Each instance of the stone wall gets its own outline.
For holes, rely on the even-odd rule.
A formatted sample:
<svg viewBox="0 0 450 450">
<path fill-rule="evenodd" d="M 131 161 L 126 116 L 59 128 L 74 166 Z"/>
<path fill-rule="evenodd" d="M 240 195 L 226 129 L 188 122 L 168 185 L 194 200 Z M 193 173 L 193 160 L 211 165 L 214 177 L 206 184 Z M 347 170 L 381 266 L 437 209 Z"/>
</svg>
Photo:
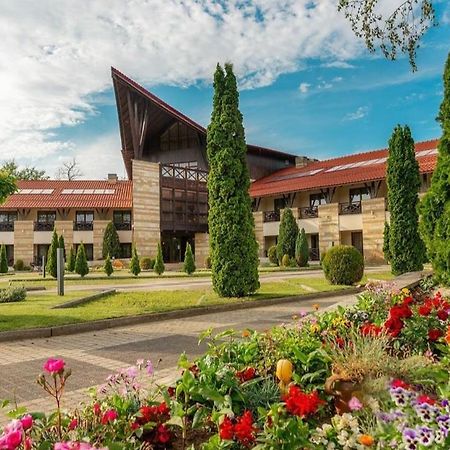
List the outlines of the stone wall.
<svg viewBox="0 0 450 450">
<path fill-rule="evenodd" d="M 339 213 L 339 204 L 337 203 L 320 205 L 318 209 L 319 231 L 319 239 L 320 255 L 324 254 L 331 246 L 340 245 Z"/>
<path fill-rule="evenodd" d="M 158 242 L 160 242 L 160 164 L 143 161 L 133 160 L 132 164 L 133 182 L 133 240 L 140 256 L 155 256 Z"/>
<path fill-rule="evenodd" d="M 34 236 L 34 221 L 15 221 L 14 226 L 14 259 L 15 263 L 18 259 L 22 259 L 25 265 L 29 265 L 33 262 Z"/>
<path fill-rule="evenodd" d="M 206 264 L 206 259 L 209 255 L 209 233 L 195 233 L 195 260 L 197 268 L 205 268 Z"/>
<path fill-rule="evenodd" d="M 362 213 L 364 258 L 367 263 L 384 263 L 383 248 L 383 241 L 384 225 L 386 220 L 385 203 L 385 198 L 376 198 L 373 199 L 362 201 Z"/>
<path fill-rule="evenodd" d="M 258 255 L 261 257 L 265 256 L 265 243 L 263 225 L 263 219 L 264 213 L 261 211 L 256 211 L 258 212 L 253 212 L 253 214 L 255 225 L 255 234 L 259 247 Z"/>
</svg>

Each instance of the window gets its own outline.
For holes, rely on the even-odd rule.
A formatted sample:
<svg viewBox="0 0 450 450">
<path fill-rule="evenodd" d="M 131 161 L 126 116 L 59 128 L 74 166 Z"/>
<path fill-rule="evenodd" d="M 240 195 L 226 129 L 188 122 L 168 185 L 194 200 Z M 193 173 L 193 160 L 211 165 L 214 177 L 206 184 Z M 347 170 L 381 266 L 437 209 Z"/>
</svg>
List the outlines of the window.
<svg viewBox="0 0 450 450">
<path fill-rule="evenodd" d="M 131 258 L 132 256 L 132 248 L 131 243 L 121 243 L 120 246 L 120 254 L 122 258 Z"/>
<path fill-rule="evenodd" d="M 367 187 L 360 187 L 362 188 L 358 188 L 350 189 L 349 194 L 349 203 L 358 203 L 364 200 L 366 200 L 370 199 L 370 196 L 369 191 Z"/>
<path fill-rule="evenodd" d="M 274 210 L 276 211 L 280 211 L 280 210 L 285 208 L 286 206 L 286 202 L 284 198 L 276 198 L 274 201 Z"/>
<path fill-rule="evenodd" d="M 17 213 L 15 212 L 0 212 L 0 224 L 9 223 L 13 223 L 16 219 L 17 221 Z"/>
<path fill-rule="evenodd" d="M 21 189 L 15 193 L 20 194 L 41 194 L 48 195 L 53 193 L 54 189 Z"/>
<path fill-rule="evenodd" d="M 322 193 L 318 193 L 316 194 L 310 194 L 310 207 L 317 207 L 320 205 L 326 204 L 326 200 L 324 194 Z"/>
<path fill-rule="evenodd" d="M 118 210 L 119 211 L 114 211 L 113 216 L 113 221 L 115 226 L 117 230 L 130 230 L 131 228 L 131 211 L 127 210 L 122 211 Z"/>
<path fill-rule="evenodd" d="M 94 215 L 93 211 L 77 211 L 76 214 L 76 222 L 79 223 L 92 223 L 94 219 Z"/>
<path fill-rule="evenodd" d="M 37 219 L 38 223 L 42 223 L 53 224 L 56 219 L 56 211 L 38 211 L 37 215 Z"/>
</svg>

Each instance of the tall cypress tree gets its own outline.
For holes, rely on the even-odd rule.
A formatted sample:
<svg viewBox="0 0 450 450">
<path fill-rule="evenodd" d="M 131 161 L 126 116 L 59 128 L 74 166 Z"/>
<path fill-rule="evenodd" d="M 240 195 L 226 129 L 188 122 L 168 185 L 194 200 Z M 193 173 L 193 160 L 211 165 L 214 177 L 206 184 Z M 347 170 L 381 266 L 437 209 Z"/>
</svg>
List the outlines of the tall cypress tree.
<svg viewBox="0 0 450 450">
<path fill-rule="evenodd" d="M 108 223 L 105 229 L 103 238 L 103 242 L 102 253 L 104 259 L 109 255 L 111 257 L 117 258 L 121 257 L 121 253 L 120 242 L 118 234 L 115 226 L 112 221 Z"/>
<path fill-rule="evenodd" d="M 386 262 L 390 262 L 391 258 L 390 249 L 390 227 L 388 222 L 386 221 L 384 226 L 383 239 L 383 250 L 384 258 Z"/>
<path fill-rule="evenodd" d="M 59 241 L 58 236 L 54 228 L 52 236 L 51 244 L 48 251 L 47 257 L 46 268 L 46 272 L 56 279 L 57 276 L 57 248 L 59 248 Z"/>
<path fill-rule="evenodd" d="M 291 209 L 286 207 L 283 211 L 280 223 L 277 246 L 277 256 L 280 263 L 284 255 L 288 255 L 291 259 L 295 257 L 295 253 L 296 241 L 299 230 L 297 223 Z"/>
<path fill-rule="evenodd" d="M 8 271 L 8 264 L 6 248 L 5 244 L 2 244 L 0 248 L 0 273 L 7 273 Z"/>
<path fill-rule="evenodd" d="M 67 269 L 69 272 L 73 272 L 75 269 L 75 261 L 76 257 L 75 252 L 73 246 L 71 246 L 69 252 L 69 256 L 67 262 Z"/>
<path fill-rule="evenodd" d="M 183 268 L 184 272 L 190 275 L 194 272 L 195 272 L 196 268 L 194 258 L 192 251 L 192 249 L 189 243 L 187 243 L 185 252 Z"/>
<path fill-rule="evenodd" d="M 63 249 L 64 259 L 66 258 L 65 245 L 64 237 L 62 234 L 59 236 L 58 247 Z"/>
<path fill-rule="evenodd" d="M 207 150 L 209 166 L 208 185 L 209 212 L 208 217 L 210 240 L 210 251 L 212 266 L 212 279 L 214 290 L 222 297 L 243 296 L 253 293 L 259 288 L 258 265 L 258 246 L 254 231 L 254 222 L 251 210 L 251 202 L 248 192 L 250 181 L 246 160 L 246 146 L 242 115 L 239 110 L 239 97 L 236 80 L 231 64 L 226 64 L 224 72 L 218 64 L 214 78 L 214 93 L 213 109 L 207 137 Z"/>
<path fill-rule="evenodd" d="M 75 267 L 75 272 L 81 276 L 82 277 L 83 277 L 89 273 L 89 267 L 85 251 L 84 244 L 81 242 L 78 247 L 76 256 Z"/>
<path fill-rule="evenodd" d="M 450 285 L 450 181 L 449 177 L 450 171 L 450 52 L 445 67 L 443 78 L 444 90 L 444 96 L 437 119 L 441 126 L 443 133 L 438 145 L 438 153 L 437 164 L 431 180 L 431 186 L 421 202 L 420 209 L 421 215 L 420 228 L 421 234 L 425 242 L 434 271 L 440 282 Z"/>
<path fill-rule="evenodd" d="M 390 222 L 389 245 L 391 260 L 391 270 L 394 275 L 399 275 L 406 272 L 422 270 L 424 258 L 425 248 L 418 231 L 418 194 L 420 183 L 419 165 L 415 157 L 415 145 L 408 126 L 402 127 L 398 125 L 394 130 L 389 142 L 389 154 L 387 162 L 387 169 L 386 180 L 388 188 L 388 199 L 390 211 Z"/>
<path fill-rule="evenodd" d="M 308 265 L 309 255 L 309 248 L 307 239 L 306 234 L 303 227 L 300 232 L 298 232 L 295 245 L 295 258 L 297 263 L 299 267 L 304 267 Z"/>
</svg>

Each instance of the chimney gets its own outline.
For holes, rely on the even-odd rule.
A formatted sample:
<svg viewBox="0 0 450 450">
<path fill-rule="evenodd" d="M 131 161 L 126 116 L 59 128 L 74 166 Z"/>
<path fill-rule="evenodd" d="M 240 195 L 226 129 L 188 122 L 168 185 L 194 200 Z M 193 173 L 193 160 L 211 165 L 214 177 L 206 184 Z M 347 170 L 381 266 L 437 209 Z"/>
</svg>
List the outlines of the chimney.
<svg viewBox="0 0 450 450">
<path fill-rule="evenodd" d="M 108 173 L 108 181 L 110 184 L 114 184 L 117 183 L 118 179 L 118 177 L 116 173 Z"/>
<path fill-rule="evenodd" d="M 306 166 L 314 162 L 319 161 L 316 159 L 312 159 L 305 156 L 296 156 L 295 161 L 295 165 L 297 168 L 301 168 Z"/>
</svg>

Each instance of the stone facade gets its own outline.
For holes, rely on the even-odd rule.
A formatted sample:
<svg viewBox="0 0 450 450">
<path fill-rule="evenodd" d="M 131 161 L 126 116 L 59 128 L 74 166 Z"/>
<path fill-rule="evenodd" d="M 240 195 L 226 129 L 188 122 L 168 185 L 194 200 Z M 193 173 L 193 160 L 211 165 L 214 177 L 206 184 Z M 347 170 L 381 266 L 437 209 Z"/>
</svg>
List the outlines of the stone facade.
<svg viewBox="0 0 450 450">
<path fill-rule="evenodd" d="M 30 265 L 33 261 L 34 253 L 34 221 L 24 221 L 16 221 L 14 225 L 14 261 L 21 259 L 26 265 Z"/>
<path fill-rule="evenodd" d="M 326 252 L 326 250 L 333 246 L 340 244 L 339 212 L 339 203 L 332 203 L 330 204 L 324 204 L 319 206 L 318 210 L 319 232 L 319 246 L 321 255 Z"/>
<path fill-rule="evenodd" d="M 209 255 L 209 233 L 195 233 L 195 260 L 197 268 L 205 268 L 206 264 L 206 259 Z"/>
<path fill-rule="evenodd" d="M 255 234 L 259 247 L 258 253 L 261 258 L 265 255 L 265 242 L 263 226 L 263 221 L 264 213 L 261 211 L 256 211 L 258 212 L 253 212 L 253 214 L 255 225 Z"/>
<path fill-rule="evenodd" d="M 160 165 L 157 163 L 146 162 L 146 161 L 133 160 L 132 164 L 133 176 L 133 211 L 134 219 L 133 240 L 137 248 L 138 253 L 142 256 L 148 256 L 156 254 L 157 245 L 160 240 Z"/>
<path fill-rule="evenodd" d="M 385 202 L 385 198 L 373 198 L 375 199 L 366 200 L 362 202 L 363 241 L 365 261 L 369 263 L 384 263 L 383 250 L 383 238 L 384 226 L 386 219 Z"/>
<path fill-rule="evenodd" d="M 93 223 L 93 256 L 94 260 L 101 260 L 103 257 L 102 253 L 103 249 L 103 238 L 106 227 L 110 221 L 108 220 L 95 220 Z"/>
</svg>

